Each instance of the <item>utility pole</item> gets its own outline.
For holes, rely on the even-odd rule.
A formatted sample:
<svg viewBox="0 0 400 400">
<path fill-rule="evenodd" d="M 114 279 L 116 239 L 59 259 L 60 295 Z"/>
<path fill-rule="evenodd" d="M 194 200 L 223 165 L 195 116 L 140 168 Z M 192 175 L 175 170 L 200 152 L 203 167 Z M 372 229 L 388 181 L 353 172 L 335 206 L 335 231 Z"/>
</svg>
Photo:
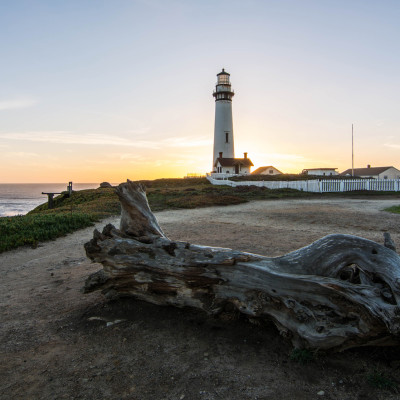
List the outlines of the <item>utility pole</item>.
<svg viewBox="0 0 400 400">
<path fill-rule="evenodd" d="M 352 125 L 352 175 L 354 178 L 354 146 L 353 131 L 353 123 Z"/>
</svg>

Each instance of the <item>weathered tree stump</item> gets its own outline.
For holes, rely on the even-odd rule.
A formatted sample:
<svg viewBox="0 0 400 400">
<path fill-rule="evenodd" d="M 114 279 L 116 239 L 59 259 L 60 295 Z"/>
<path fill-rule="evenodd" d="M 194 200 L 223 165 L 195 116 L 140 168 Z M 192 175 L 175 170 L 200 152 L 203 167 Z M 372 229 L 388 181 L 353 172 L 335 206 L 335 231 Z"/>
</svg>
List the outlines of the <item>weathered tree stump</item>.
<svg viewBox="0 0 400 400">
<path fill-rule="evenodd" d="M 201 246 L 170 240 L 163 233 L 149 207 L 143 186 L 130 182 L 120 184 L 116 190 L 121 202 L 122 210 L 120 230 L 108 224 L 101 233 L 95 229 L 93 239 L 84 245 L 89 259 L 103 264 L 103 269 L 91 275 L 86 281 L 84 291 L 89 292 L 100 289 L 107 296 L 130 296 L 159 305 L 188 306 L 203 310 L 210 314 L 218 314 L 229 308 L 234 308 L 253 319 L 272 320 L 282 334 L 291 340 L 294 346 L 315 349 L 333 349 L 337 350 L 366 345 L 400 345 L 400 256 L 394 251 L 372 241 L 354 236 L 337 234 L 327 236 L 305 247 L 280 257 L 273 258 L 221 248 Z"/>
</svg>

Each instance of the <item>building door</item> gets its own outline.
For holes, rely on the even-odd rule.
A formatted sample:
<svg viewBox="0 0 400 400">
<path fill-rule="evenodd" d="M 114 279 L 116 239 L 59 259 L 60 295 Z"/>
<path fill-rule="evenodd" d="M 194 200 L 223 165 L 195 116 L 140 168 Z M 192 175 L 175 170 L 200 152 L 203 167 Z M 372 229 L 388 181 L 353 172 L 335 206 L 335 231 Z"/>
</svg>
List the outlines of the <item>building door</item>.
<svg viewBox="0 0 400 400">
<path fill-rule="evenodd" d="M 235 165 L 235 174 L 239 174 L 239 165 Z"/>
</svg>

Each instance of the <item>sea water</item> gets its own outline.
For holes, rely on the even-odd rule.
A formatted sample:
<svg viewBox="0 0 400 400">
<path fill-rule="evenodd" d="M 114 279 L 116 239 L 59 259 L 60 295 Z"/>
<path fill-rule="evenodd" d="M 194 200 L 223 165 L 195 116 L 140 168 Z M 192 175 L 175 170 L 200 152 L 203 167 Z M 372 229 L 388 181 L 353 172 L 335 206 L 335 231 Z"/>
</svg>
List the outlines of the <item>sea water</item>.
<svg viewBox="0 0 400 400">
<path fill-rule="evenodd" d="M 42 192 L 59 193 L 67 190 L 68 183 L 44 183 L 38 184 L 0 184 L 0 217 L 19 215 L 24 215 L 39 205 L 47 202 L 48 198 L 47 195 L 43 195 Z M 98 188 L 100 184 L 96 183 L 78 183 L 73 185 L 73 190 L 80 190 Z"/>
</svg>

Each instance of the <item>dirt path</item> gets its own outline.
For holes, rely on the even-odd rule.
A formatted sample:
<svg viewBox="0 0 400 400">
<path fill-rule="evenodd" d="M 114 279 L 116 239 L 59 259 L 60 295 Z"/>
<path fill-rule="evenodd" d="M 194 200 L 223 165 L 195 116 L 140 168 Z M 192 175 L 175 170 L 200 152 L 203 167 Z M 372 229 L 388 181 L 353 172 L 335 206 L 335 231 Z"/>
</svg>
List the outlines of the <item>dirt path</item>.
<svg viewBox="0 0 400 400">
<path fill-rule="evenodd" d="M 304 366 L 290 360 L 291 346 L 283 340 L 272 326 L 267 330 L 251 324 L 245 319 L 226 321 L 209 318 L 195 311 L 159 307 L 127 299 L 108 303 L 99 293 L 84 295 L 80 291 L 87 276 L 101 267 L 86 260 L 83 244 L 91 238 L 93 228 L 88 228 L 33 249 L 22 249 L 0 254 L 0 398 L 5 399 L 247 399 L 399 399 L 397 394 L 372 388 L 367 383 L 367 377 L 375 368 L 395 378 L 400 375 L 400 349 L 366 349 L 348 351 L 343 354 L 320 355 L 314 362 Z M 400 203 L 399 199 L 373 200 L 328 199 L 324 200 L 290 200 L 254 202 L 236 206 L 190 210 L 165 211 L 155 214 L 168 237 L 194 243 L 232 248 L 273 256 L 280 255 L 306 245 L 326 234 L 339 233 L 354 234 L 383 243 L 383 231 L 389 231 L 400 249 L 400 216 L 382 212 L 383 208 Z M 324 390 L 323 397 L 316 394 Z M 118 224 L 118 218 L 111 223 Z"/>
</svg>

